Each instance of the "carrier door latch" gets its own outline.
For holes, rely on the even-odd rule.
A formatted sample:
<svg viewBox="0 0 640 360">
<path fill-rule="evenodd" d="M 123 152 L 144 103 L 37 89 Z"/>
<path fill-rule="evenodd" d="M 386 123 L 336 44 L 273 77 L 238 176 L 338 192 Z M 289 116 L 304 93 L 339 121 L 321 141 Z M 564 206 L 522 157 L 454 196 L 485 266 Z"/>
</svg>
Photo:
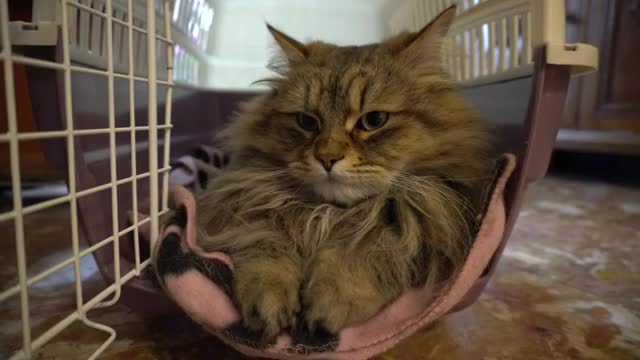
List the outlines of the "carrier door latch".
<svg viewBox="0 0 640 360">
<path fill-rule="evenodd" d="M 9 25 L 11 40 L 12 45 L 41 46 L 54 46 L 57 42 L 58 24 L 50 22 L 35 22 L 11 21 Z"/>
<path fill-rule="evenodd" d="M 32 22 L 16 21 L 9 22 L 9 33 L 12 45 L 41 46 L 53 46 L 57 44 L 58 36 L 58 27 L 60 23 L 60 17 L 58 1 L 44 0 L 33 0 Z"/>
</svg>

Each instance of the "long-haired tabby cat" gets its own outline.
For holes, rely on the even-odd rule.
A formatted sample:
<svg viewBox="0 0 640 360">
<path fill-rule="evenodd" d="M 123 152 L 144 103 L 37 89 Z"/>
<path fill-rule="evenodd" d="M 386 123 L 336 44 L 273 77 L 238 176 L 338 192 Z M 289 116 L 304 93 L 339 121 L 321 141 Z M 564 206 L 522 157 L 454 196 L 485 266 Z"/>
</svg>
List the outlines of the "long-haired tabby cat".
<svg viewBox="0 0 640 360">
<path fill-rule="evenodd" d="M 456 92 L 441 65 L 442 43 L 456 10 L 451 7 L 418 33 L 403 33 L 379 44 L 342 47 L 320 42 L 303 44 L 269 26 L 284 56 L 273 66 L 280 76 L 266 81 L 272 90 L 245 105 L 226 132 L 233 158 L 226 172 L 211 182 L 197 201 L 198 242 L 205 250 L 226 252 L 234 262 L 234 296 L 246 326 L 263 334 L 266 341 L 300 324 L 313 332 L 320 327 L 333 333 L 348 325 L 369 319 L 408 287 L 444 281 L 458 271 L 467 254 L 475 227 L 479 183 L 486 178 L 488 165 L 487 135 L 476 113 Z"/>
</svg>

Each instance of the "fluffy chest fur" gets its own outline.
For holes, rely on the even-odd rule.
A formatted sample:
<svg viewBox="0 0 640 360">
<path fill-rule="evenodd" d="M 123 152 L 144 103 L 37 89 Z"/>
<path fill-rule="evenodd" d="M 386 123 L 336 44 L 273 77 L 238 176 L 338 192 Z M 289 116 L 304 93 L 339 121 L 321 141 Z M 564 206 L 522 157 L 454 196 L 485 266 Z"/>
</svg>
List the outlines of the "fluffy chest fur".
<svg viewBox="0 0 640 360">
<path fill-rule="evenodd" d="M 402 288 L 420 281 L 440 279 L 458 266 L 464 259 L 475 224 L 475 210 L 466 199 L 442 182 L 428 181 L 419 177 L 409 177 L 389 190 L 348 207 L 327 203 L 318 204 L 307 200 L 284 173 L 276 170 L 231 169 L 209 185 L 217 190 L 207 192 L 198 200 L 200 239 L 206 250 L 232 251 L 242 248 L 249 253 L 254 246 L 256 252 L 266 251 L 269 246 L 287 247 L 289 252 L 295 252 L 308 264 L 319 250 L 331 248 L 338 249 L 348 261 L 365 261 L 379 257 L 388 259 L 381 262 L 379 271 L 388 277 L 389 286 Z M 262 246 L 255 242 L 267 244 L 267 240 L 255 240 L 266 234 L 274 240 L 272 245 Z"/>
</svg>

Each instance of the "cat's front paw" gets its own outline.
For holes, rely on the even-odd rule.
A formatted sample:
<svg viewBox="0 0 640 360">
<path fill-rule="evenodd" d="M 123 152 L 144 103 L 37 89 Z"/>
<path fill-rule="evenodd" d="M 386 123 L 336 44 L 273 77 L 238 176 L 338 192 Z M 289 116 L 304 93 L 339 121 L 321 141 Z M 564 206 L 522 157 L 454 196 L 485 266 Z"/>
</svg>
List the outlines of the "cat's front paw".
<svg viewBox="0 0 640 360">
<path fill-rule="evenodd" d="M 335 271 L 315 272 L 303 292 L 303 298 L 304 320 L 308 329 L 312 334 L 316 331 L 328 331 L 333 334 L 337 334 L 344 327 L 367 320 L 377 314 L 386 303 L 386 297 L 367 279 L 354 277 L 351 273 L 341 272 L 337 266 Z"/>
<path fill-rule="evenodd" d="M 234 277 L 234 292 L 244 324 L 251 331 L 261 335 L 262 342 L 270 343 L 282 332 L 295 326 L 296 316 L 300 309 L 299 296 L 299 279 L 291 274 L 273 270 L 278 268 L 278 263 L 273 263 L 271 271 L 266 272 L 260 271 L 261 266 L 252 267 L 248 266 L 237 268 Z"/>
</svg>

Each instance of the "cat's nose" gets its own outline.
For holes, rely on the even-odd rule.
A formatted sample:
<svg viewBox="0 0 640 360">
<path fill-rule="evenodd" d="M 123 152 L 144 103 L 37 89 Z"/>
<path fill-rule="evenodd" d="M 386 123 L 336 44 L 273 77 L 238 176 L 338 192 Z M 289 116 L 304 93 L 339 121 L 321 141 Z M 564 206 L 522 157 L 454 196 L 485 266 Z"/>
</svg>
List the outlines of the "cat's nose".
<svg viewBox="0 0 640 360">
<path fill-rule="evenodd" d="M 321 163 L 327 172 L 331 171 L 331 170 L 335 163 L 344 158 L 344 155 L 335 154 L 331 153 L 317 153 L 316 155 L 315 153 L 315 158 Z"/>
</svg>

